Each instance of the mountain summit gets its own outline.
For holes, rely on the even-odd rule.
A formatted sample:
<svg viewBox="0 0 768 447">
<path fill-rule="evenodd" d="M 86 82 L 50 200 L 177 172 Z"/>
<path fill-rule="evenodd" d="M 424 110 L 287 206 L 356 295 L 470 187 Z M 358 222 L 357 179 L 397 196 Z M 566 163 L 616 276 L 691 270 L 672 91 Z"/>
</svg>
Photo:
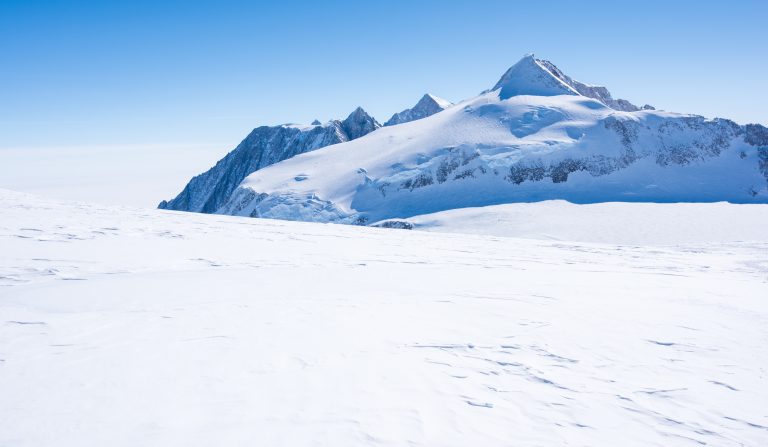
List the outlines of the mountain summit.
<svg viewBox="0 0 768 447">
<path fill-rule="evenodd" d="M 499 90 L 500 98 L 505 99 L 520 95 L 543 96 L 566 95 L 579 95 L 577 91 L 557 77 L 535 58 L 533 54 L 528 54 L 506 71 L 491 90 L 494 91 Z"/>
<path fill-rule="evenodd" d="M 363 136 L 381 127 L 382 126 L 361 107 L 357 107 L 341 124 L 341 125 L 349 141 Z"/>
<path fill-rule="evenodd" d="M 491 90 L 500 90 L 501 99 L 507 99 L 513 96 L 522 95 L 547 96 L 558 95 L 580 95 L 594 99 L 615 110 L 624 111 L 637 111 L 641 109 L 625 99 L 614 99 L 606 87 L 586 84 L 575 80 L 564 73 L 550 61 L 535 58 L 534 54 L 527 54 L 507 71 Z M 643 108 L 653 109 L 649 105 Z"/>
</svg>

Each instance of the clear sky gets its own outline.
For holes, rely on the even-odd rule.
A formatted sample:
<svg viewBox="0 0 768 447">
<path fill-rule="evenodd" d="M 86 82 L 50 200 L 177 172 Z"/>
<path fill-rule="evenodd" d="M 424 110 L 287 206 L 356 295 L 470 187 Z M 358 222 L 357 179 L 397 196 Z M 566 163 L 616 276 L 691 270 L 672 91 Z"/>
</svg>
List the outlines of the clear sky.
<svg viewBox="0 0 768 447">
<path fill-rule="evenodd" d="M 381 121 L 416 102 L 426 91 L 456 102 L 492 86 L 505 69 L 529 51 L 552 61 L 572 77 L 588 83 L 605 85 L 618 97 L 668 110 L 768 124 L 768 1 L 750 1 L 523 2 L 511 1 L 348 1 L 296 2 L 288 1 L 91 1 L 1 0 L 0 5 L 0 148 L 41 146 L 223 144 L 233 148 L 254 126 L 343 117 L 359 104 Z"/>
</svg>

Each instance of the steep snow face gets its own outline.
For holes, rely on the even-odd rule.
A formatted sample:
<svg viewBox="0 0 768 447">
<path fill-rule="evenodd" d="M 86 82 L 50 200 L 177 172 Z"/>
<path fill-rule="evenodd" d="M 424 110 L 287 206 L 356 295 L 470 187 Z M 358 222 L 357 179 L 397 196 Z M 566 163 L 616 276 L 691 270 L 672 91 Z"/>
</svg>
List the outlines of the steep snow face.
<svg viewBox="0 0 768 447">
<path fill-rule="evenodd" d="M 766 445 L 768 391 L 768 299 L 768 232 L 759 241 L 722 243 L 749 236 L 739 230 L 755 215 L 735 213 L 729 223 L 711 228 L 721 234 L 706 243 L 665 247 L 625 246 L 434 233 L 265 220 L 59 202 L 0 191 L 0 445 L 18 447 L 257 446 L 456 447 L 560 446 L 685 447 L 700 445 L 727 447 Z M 639 228 L 664 218 L 653 208 L 634 213 Z M 572 209 L 553 203 L 563 221 L 574 217 Z"/>
<path fill-rule="evenodd" d="M 444 110 L 453 104 L 448 101 L 430 94 L 425 94 L 413 108 L 407 109 L 393 115 L 384 125 L 385 126 L 400 124 L 424 118 Z"/>
<path fill-rule="evenodd" d="M 245 216 L 362 224 L 457 208 L 552 199 L 563 199 L 579 203 L 614 201 L 674 202 L 679 201 L 757 203 L 768 203 L 768 148 L 757 125 L 749 130 L 730 121 L 656 111 L 618 112 L 597 101 L 577 94 L 552 96 L 513 96 L 505 100 L 498 89 L 459 104 L 433 116 L 396 126 L 386 127 L 363 138 L 296 157 L 250 175 L 218 212 Z"/>
<path fill-rule="evenodd" d="M 264 167 L 305 152 L 358 138 L 380 127 L 379 123 L 359 107 L 343 121 L 333 120 L 323 125 L 316 121 L 311 125 L 289 124 L 271 127 L 263 126 L 255 129 L 231 152 L 208 171 L 193 178 L 176 198 L 160 203 L 159 208 L 164 209 L 209 213 L 213 213 L 224 204 L 241 181 L 248 175 Z"/>
<path fill-rule="evenodd" d="M 606 87 L 600 86 L 589 85 L 575 80 L 561 71 L 551 61 L 536 59 L 535 62 L 546 69 L 550 73 L 582 95 L 591 98 L 596 99 L 614 110 L 625 111 L 637 111 L 641 109 L 628 101 L 623 99 L 614 99 Z M 653 106 L 645 105 L 642 109 L 653 110 Z"/>
</svg>

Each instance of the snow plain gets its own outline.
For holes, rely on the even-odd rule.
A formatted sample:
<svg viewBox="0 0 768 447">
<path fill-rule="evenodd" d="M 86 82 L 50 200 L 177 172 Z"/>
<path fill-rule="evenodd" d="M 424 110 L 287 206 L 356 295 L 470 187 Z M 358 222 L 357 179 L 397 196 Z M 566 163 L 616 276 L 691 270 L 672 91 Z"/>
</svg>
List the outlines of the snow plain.
<svg viewBox="0 0 768 447">
<path fill-rule="evenodd" d="M 734 236 L 739 228 L 724 226 L 720 238 L 690 243 L 658 245 L 573 242 L 563 233 L 560 241 L 481 235 L 465 235 L 254 219 L 63 202 L 0 190 L 0 446 L 266 445 L 271 446 L 510 446 L 763 446 L 768 444 L 768 233 Z M 564 221 L 579 219 L 562 202 L 549 202 Z"/>
<path fill-rule="evenodd" d="M 636 203 L 618 202 L 587 204 L 575 204 L 560 200 L 497 205 L 457 209 L 412 217 L 403 220 L 412 224 L 416 230 L 579 242 L 591 242 L 628 245 L 672 245 L 691 243 L 761 241 L 768 240 L 768 206 L 760 204 L 702 203 Z"/>
</svg>

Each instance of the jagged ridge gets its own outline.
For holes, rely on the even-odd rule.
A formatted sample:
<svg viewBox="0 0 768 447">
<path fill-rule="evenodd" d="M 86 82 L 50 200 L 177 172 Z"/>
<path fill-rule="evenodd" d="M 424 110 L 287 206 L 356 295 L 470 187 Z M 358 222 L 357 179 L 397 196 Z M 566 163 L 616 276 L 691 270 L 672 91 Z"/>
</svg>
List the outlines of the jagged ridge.
<svg viewBox="0 0 768 447">
<path fill-rule="evenodd" d="M 443 99 L 427 93 L 419 101 L 415 106 L 409 109 L 406 109 L 393 115 L 383 126 L 388 126 L 400 124 L 424 118 L 444 110 L 452 105 L 449 101 Z"/>
</svg>

